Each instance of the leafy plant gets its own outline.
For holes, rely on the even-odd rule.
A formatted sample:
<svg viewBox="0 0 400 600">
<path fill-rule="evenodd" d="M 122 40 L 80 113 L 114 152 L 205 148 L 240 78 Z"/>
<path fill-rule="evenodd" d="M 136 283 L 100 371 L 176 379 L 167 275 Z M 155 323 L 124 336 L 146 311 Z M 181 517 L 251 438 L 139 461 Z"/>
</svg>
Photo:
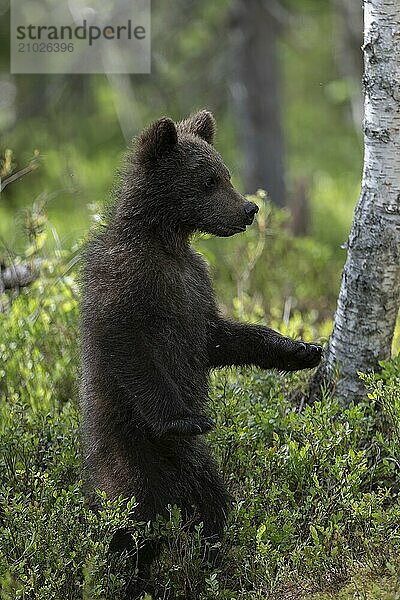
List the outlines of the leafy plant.
<svg viewBox="0 0 400 600">
<path fill-rule="evenodd" d="M 368 393 L 364 402 L 345 409 L 331 396 L 300 412 L 290 399 L 290 392 L 304 381 L 305 374 L 283 375 L 251 369 L 223 370 L 212 374 L 210 410 L 218 426 L 208 437 L 232 495 L 232 505 L 218 569 L 202 564 L 201 525 L 192 533 L 182 526 L 178 508 L 170 507 L 170 518 L 152 525 L 133 522 L 130 512 L 135 500 L 111 502 L 99 491 L 100 510 L 94 512 L 87 503 L 82 482 L 77 383 L 79 368 L 79 327 L 78 294 L 74 271 L 65 272 L 70 256 L 61 254 L 28 290 L 23 290 L 0 319 L 0 599 L 119 600 L 128 581 L 135 578 L 135 567 L 130 556 L 109 556 L 108 547 L 113 534 L 122 525 L 129 525 L 137 542 L 155 536 L 163 540 L 163 551 L 152 572 L 153 597 L 252 600 L 258 598 L 287 598 L 343 585 L 360 566 L 370 578 L 396 577 L 399 572 L 399 461 L 400 441 L 399 358 L 383 364 L 382 373 L 363 376 Z M 264 250 L 256 232 L 246 248 L 240 239 L 244 267 L 253 266 L 232 309 L 250 317 L 244 292 L 251 279 Z M 322 334 L 324 324 L 295 311 L 278 327 L 291 333 Z M 281 234 L 295 245 L 288 232 L 277 229 L 276 245 Z"/>
</svg>

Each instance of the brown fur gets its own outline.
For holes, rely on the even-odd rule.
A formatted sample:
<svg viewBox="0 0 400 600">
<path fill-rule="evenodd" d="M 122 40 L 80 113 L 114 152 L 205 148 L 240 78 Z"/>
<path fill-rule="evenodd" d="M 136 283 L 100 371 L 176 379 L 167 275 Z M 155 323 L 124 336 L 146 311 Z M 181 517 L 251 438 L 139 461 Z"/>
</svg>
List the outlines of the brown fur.
<svg viewBox="0 0 400 600">
<path fill-rule="evenodd" d="M 165 514 L 167 504 L 178 504 L 187 520 L 196 512 L 204 524 L 204 536 L 212 540 L 221 539 L 227 510 L 228 494 L 202 435 L 214 426 L 207 414 L 208 376 L 210 369 L 227 365 L 255 365 L 267 369 L 295 370 L 317 366 L 322 353 L 319 346 L 291 340 L 265 327 L 229 321 L 221 316 L 216 303 L 206 264 L 190 245 L 190 237 L 197 230 L 225 237 L 243 231 L 259 209 L 233 189 L 228 170 L 212 145 L 215 129 L 214 118 L 206 110 L 178 124 L 165 117 L 154 123 L 141 135 L 129 157 L 108 225 L 89 242 L 85 256 L 82 308 L 82 398 L 84 442 L 86 451 L 86 470 L 90 487 L 101 487 L 112 498 L 135 495 L 138 505 L 136 513 L 138 519 L 151 520 L 158 514 Z M 154 553 L 145 551 L 143 562 L 150 563 Z M 119 546 L 128 542 L 126 536 L 121 536 Z"/>
</svg>

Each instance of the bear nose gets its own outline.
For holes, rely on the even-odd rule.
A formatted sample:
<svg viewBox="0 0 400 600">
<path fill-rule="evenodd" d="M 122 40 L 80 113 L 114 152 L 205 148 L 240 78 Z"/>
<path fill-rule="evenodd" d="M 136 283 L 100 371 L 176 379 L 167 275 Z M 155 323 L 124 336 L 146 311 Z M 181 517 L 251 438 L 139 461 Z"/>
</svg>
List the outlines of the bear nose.
<svg viewBox="0 0 400 600">
<path fill-rule="evenodd" d="M 251 202 L 247 201 L 244 206 L 244 210 L 246 214 L 247 217 L 252 218 L 258 213 L 259 209 L 259 207 L 255 204 Z"/>
</svg>

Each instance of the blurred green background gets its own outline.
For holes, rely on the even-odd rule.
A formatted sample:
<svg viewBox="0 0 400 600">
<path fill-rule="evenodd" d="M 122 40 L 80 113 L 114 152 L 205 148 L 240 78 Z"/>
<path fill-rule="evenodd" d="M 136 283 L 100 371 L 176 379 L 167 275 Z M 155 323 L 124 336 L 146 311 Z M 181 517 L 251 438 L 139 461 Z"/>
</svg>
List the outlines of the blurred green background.
<svg viewBox="0 0 400 600">
<path fill-rule="evenodd" d="M 12 149 L 15 170 L 24 167 L 37 149 L 41 157 L 41 167 L 3 192 L 0 207 L 0 233 L 3 246 L 21 252 L 22 236 L 21 211 L 45 193 L 50 222 L 54 225 L 64 246 L 70 246 L 86 232 L 94 205 L 101 206 L 108 196 L 116 169 L 131 138 L 152 120 L 164 114 L 180 119 L 199 108 L 207 107 L 215 113 L 219 129 L 216 145 L 234 174 L 237 185 L 243 192 L 254 193 L 259 187 L 275 191 L 274 203 L 291 207 L 297 233 L 308 236 L 324 247 L 341 264 L 345 253 L 339 248 L 346 238 L 353 208 L 359 192 L 362 158 L 359 115 L 361 70 L 361 3 L 357 3 L 358 32 L 350 41 L 345 0 L 293 0 L 262 2 L 190 0 L 165 3 L 155 0 L 152 5 L 152 75 L 8 75 L 9 52 L 7 31 L 1 36 L 0 121 L 2 155 L 7 148 Z M 0 4 L 2 28 L 7 29 L 9 20 L 7 2 Z M 349 54 L 343 55 L 342 46 L 350 44 L 354 65 L 351 73 Z M 257 162 L 256 173 L 246 172 L 246 162 Z"/>
</svg>

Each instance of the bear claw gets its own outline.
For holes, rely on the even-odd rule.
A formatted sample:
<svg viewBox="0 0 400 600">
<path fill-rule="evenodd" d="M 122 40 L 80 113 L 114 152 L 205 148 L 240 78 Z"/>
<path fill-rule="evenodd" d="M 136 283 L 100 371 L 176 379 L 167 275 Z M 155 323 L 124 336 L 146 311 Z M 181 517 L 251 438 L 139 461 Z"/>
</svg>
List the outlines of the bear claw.
<svg viewBox="0 0 400 600">
<path fill-rule="evenodd" d="M 194 415 L 184 419 L 179 419 L 171 422 L 166 425 L 163 430 L 163 435 L 175 435 L 192 436 L 204 434 L 214 428 L 215 424 L 211 418 L 201 415 Z"/>
<path fill-rule="evenodd" d="M 317 367 L 316 366 L 320 363 L 322 355 L 322 346 L 315 344 L 310 344 L 303 342 L 297 342 L 292 356 L 289 360 L 289 364 L 285 367 L 289 370 L 298 370 Z"/>
</svg>

